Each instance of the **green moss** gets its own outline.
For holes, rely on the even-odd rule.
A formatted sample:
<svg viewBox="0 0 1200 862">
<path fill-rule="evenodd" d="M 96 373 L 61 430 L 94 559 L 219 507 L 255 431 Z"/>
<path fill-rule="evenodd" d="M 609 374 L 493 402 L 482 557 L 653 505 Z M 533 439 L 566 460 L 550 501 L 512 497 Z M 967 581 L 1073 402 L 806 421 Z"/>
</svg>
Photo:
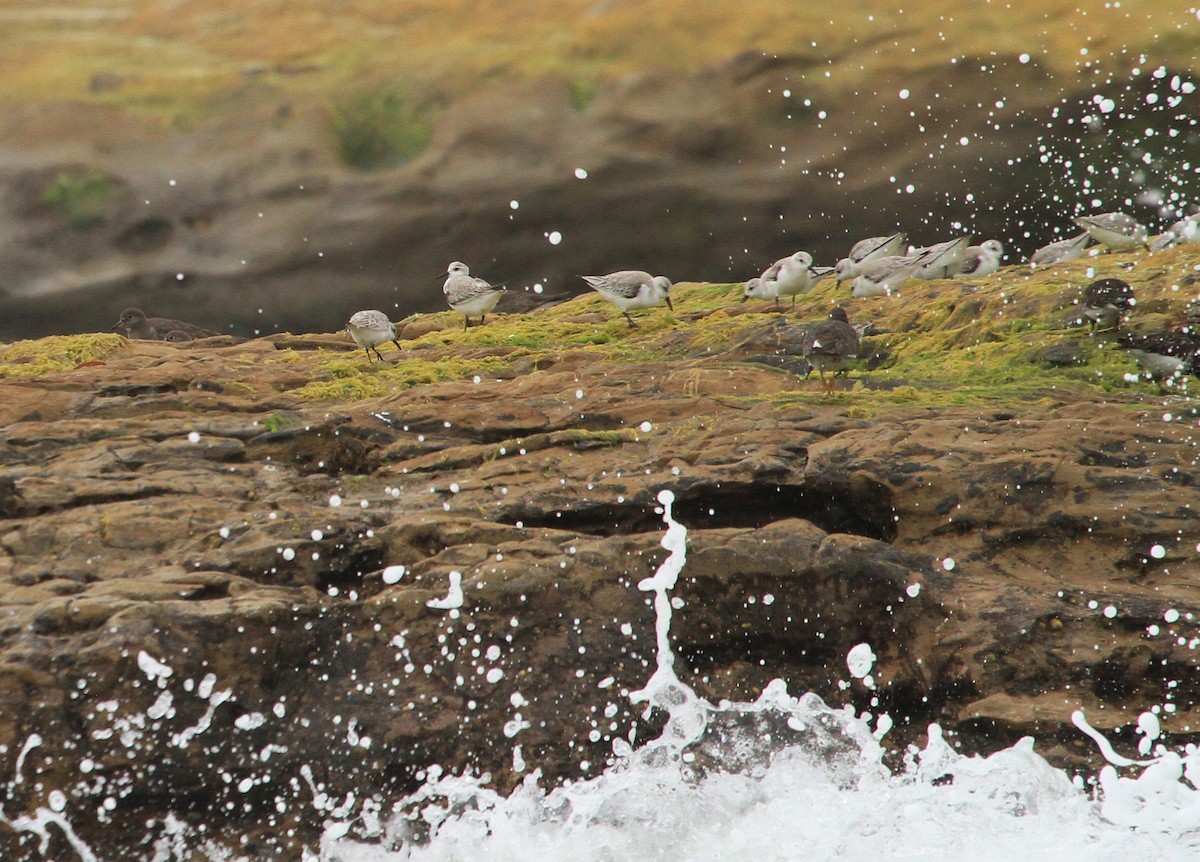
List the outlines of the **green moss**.
<svg viewBox="0 0 1200 862">
<path fill-rule="evenodd" d="M 451 356 L 436 360 L 408 358 L 393 362 L 370 362 L 365 358 L 358 360 L 337 359 L 318 364 L 314 370 L 325 379 L 315 381 L 293 391 L 298 397 L 314 401 L 336 400 L 353 401 L 382 396 L 423 384 L 464 379 L 473 376 L 484 378 L 504 373 L 510 364 L 501 359 L 471 360 Z"/>
<path fill-rule="evenodd" d="M 123 337 L 115 334 L 98 333 L 49 337 L 36 340 L 20 341 L 8 346 L 0 346 L 0 378 L 17 377 L 31 377 L 73 369 L 84 363 L 101 361 L 123 348 L 127 343 Z"/>
<path fill-rule="evenodd" d="M 331 124 L 338 139 L 342 160 L 351 167 L 366 170 L 396 167 L 410 160 L 424 150 L 430 137 L 430 109 L 417 101 L 404 89 L 394 86 L 386 86 L 358 92 L 333 108 Z"/>
<path fill-rule="evenodd" d="M 106 209 L 112 194 L 112 181 L 106 176 L 97 172 L 77 173 L 58 173 L 42 193 L 43 201 L 53 206 L 65 215 L 73 228 L 81 230 L 95 226 L 103 222 Z"/>
</svg>

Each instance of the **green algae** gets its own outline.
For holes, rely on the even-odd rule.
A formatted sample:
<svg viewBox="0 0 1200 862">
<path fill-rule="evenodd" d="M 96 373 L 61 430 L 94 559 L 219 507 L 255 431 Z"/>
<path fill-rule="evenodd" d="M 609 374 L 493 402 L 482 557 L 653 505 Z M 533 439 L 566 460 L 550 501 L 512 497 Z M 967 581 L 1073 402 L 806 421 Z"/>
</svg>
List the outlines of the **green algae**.
<svg viewBox="0 0 1200 862">
<path fill-rule="evenodd" d="M 73 369 L 85 363 L 102 361 L 126 346 L 127 340 L 120 335 L 104 333 L 85 334 L 47 337 L 42 339 L 21 341 L 5 346 L 0 344 L 0 378 L 23 377 L 34 377 Z"/>
<path fill-rule="evenodd" d="M 293 390 L 292 394 L 310 401 L 353 401 L 382 396 L 425 384 L 466 379 L 471 377 L 492 378 L 507 372 L 511 366 L 502 359 L 485 359 L 473 360 L 450 356 L 440 359 L 407 358 L 392 362 L 370 362 L 366 357 L 351 359 L 338 358 L 319 363 L 314 370 L 319 379 Z"/>
<path fill-rule="evenodd" d="M 793 304 L 740 306 L 741 284 L 678 283 L 671 292 L 673 306 L 634 311 L 635 328 L 613 306 L 592 292 L 527 314 L 491 314 L 485 324 L 463 329 L 461 316 L 450 311 L 420 317 L 436 329 L 404 342 L 400 359 L 379 364 L 357 355 L 320 359 L 314 369 L 314 381 L 293 392 L 309 400 L 354 400 L 375 397 L 415 386 L 472 377 L 511 377 L 554 365 L 571 356 L 626 365 L 679 360 L 700 367 L 712 361 L 737 367 L 742 361 L 733 349 L 774 317 L 796 326 L 823 320 L 832 306 L 843 305 L 854 323 L 872 323 L 874 333 L 864 338 L 863 356 L 839 381 L 835 395 L 825 396 L 815 375 L 775 394 L 726 396 L 733 402 L 844 403 L 863 417 L 901 408 L 1039 406 L 1080 398 L 1133 400 L 1157 393 L 1156 385 L 1139 379 L 1136 363 L 1115 345 L 1115 333 L 1092 333 L 1080 320 L 1079 305 L 1084 287 L 1098 278 L 1121 277 L 1132 284 L 1139 300 L 1124 326 L 1142 330 L 1178 325 L 1195 289 L 1188 289 L 1187 277 L 1200 270 L 1200 249 L 1179 248 L 1150 255 L 1135 253 L 1103 255 L 1035 271 L 1018 264 L 989 277 L 905 283 L 892 297 L 852 299 L 848 287 L 827 279 Z M 768 373 L 791 375 L 776 368 Z"/>
</svg>

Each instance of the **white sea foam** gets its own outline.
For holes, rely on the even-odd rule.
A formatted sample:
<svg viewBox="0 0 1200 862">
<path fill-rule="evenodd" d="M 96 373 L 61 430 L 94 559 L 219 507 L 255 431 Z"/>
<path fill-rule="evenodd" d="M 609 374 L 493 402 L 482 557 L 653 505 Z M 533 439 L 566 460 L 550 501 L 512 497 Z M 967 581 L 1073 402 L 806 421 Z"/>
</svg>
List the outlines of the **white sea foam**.
<svg viewBox="0 0 1200 862">
<path fill-rule="evenodd" d="M 1160 754 L 1140 776 L 1122 776 L 1110 765 L 1099 776 L 1099 795 L 1092 796 L 1039 756 L 1030 737 L 985 758 L 959 755 L 932 724 L 924 749 L 911 749 L 899 773 L 884 767 L 879 739 L 891 728 L 890 717 L 879 716 L 875 732 L 849 707 L 833 709 L 812 693 L 792 698 L 781 680 L 771 683 L 755 703 L 707 703 L 676 677 L 669 636 L 671 609 L 669 594 L 686 562 L 686 530 L 672 518 L 673 494 L 659 496 L 668 529 L 661 543 L 671 554 L 638 588 L 654 594 L 659 661 L 648 683 L 630 698 L 668 715 L 664 733 L 635 751 L 629 744 L 615 746 L 618 762 L 596 777 L 545 790 L 534 772 L 511 796 L 501 796 L 473 777 L 443 775 L 436 769 L 420 792 L 396 804 L 392 819 L 331 819 L 320 847 L 307 854 L 308 862 L 430 862 L 482 858 L 498 862 L 600 862 L 604 860 L 818 860 L 939 859 L 984 862 L 1084 859 L 1100 862 L 1142 858 L 1171 862 L 1194 859 L 1200 845 L 1200 755 Z M 875 657 L 869 645 L 860 644 L 846 658 L 854 676 L 868 674 Z M 1139 765 L 1121 756 L 1078 714 L 1075 721 L 1121 766 Z M 1147 740 L 1156 737 L 1156 722 L 1139 721 Z M 519 745 L 512 756 L 525 769 Z"/>
<path fill-rule="evenodd" d="M 529 767 L 519 738 L 530 722 L 520 713 L 526 698 L 514 690 L 507 699 L 513 710 L 498 743 L 511 745 L 512 769 L 527 775 L 523 784 L 507 797 L 491 789 L 482 777 L 449 775 L 433 766 L 419 792 L 391 803 L 372 797 L 330 795 L 305 765 L 298 776 L 271 775 L 272 755 L 287 749 L 268 743 L 257 756 L 258 770 L 236 784 L 244 793 L 267 781 L 307 786 L 309 815 L 325 822 L 324 836 L 303 855 L 306 862 L 432 862 L 472 859 L 531 862 L 605 862 L 609 860 L 737 860 L 760 857 L 785 862 L 944 859 L 953 862 L 1035 862 L 1075 858 L 1098 862 L 1137 859 L 1177 862 L 1200 858 L 1200 751 L 1168 751 L 1157 715 L 1145 712 L 1137 721 L 1139 760 L 1124 756 L 1078 712 L 1073 719 L 1109 761 L 1090 789 L 1042 760 L 1029 737 L 987 757 L 961 755 L 932 724 L 924 748 L 911 747 L 898 771 L 884 766 L 881 741 L 893 726 L 889 715 L 856 715 L 851 707 L 832 708 L 812 693 L 794 697 L 778 679 L 754 702 L 707 702 L 677 677 L 671 640 L 672 590 L 686 565 L 687 531 L 672 516 L 673 494 L 658 495 L 667 528 L 661 543 L 669 553 L 654 575 L 637 584 L 654 598 L 658 663 L 643 688 L 628 695 L 633 702 L 668 719 L 657 740 L 616 739 L 613 764 L 593 777 L 553 787 Z M 139 712 L 126 713 L 115 700 L 96 707 L 111 725 L 92 732 L 96 740 L 114 737 L 128 748 L 142 744 L 150 712 L 175 729 L 169 743 L 182 748 L 210 736 L 215 709 L 234 697 L 212 674 L 179 683 L 169 665 L 141 651 L 137 664 L 156 690 Z M 80 786 L 47 789 L 46 805 L 32 804 L 22 813 L 0 803 L 0 822 L 46 846 L 53 830 L 62 834 L 80 861 L 98 859 L 72 825 L 82 814 Z M 191 858 L 240 862 L 239 848 L 172 817 L 149 824 L 150 849 L 131 849 L 127 858 L 148 862 Z M 25 740 L 8 792 L 27 786 L 42 740 L 35 733 Z M 845 655 L 847 668 L 866 685 L 875 660 L 873 645 L 859 644 Z M 199 720 L 183 728 L 172 707 L 197 696 L 207 704 Z M 350 716 L 340 731 L 350 745 L 367 752 L 374 746 Z M 453 572 L 448 597 L 428 603 L 455 613 L 462 602 L 461 576 Z M 265 714 L 242 712 L 234 725 L 243 733 L 270 725 Z M 110 794 L 92 803 L 108 818 L 119 804 Z M 502 649 L 487 647 L 480 656 L 490 663 L 502 659 Z M 392 637 L 400 660 L 407 652 L 407 635 Z M 279 719 L 288 713 L 280 701 L 270 711 Z"/>
</svg>

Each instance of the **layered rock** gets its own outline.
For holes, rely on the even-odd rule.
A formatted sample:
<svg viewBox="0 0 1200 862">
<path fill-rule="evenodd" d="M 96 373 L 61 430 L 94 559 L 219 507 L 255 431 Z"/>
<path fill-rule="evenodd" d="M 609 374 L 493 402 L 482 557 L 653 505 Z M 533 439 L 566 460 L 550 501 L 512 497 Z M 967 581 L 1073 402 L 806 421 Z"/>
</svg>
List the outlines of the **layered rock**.
<svg viewBox="0 0 1200 862">
<path fill-rule="evenodd" d="M 679 285 L 675 312 L 645 311 L 633 331 L 596 297 L 466 330 L 451 312 L 405 321 L 402 350 L 369 362 L 344 334 L 167 343 L 96 339 L 90 360 L 61 373 L 0 379 L 0 582 L 0 774 L 9 775 L 5 816 L 33 815 L 54 790 L 66 793 L 65 816 L 82 839 L 114 856 L 135 857 L 180 822 L 241 852 L 289 855 L 364 803 L 386 807 L 435 768 L 484 772 L 502 790 L 539 768 L 545 782 L 596 773 L 613 758 L 614 739 L 646 740 L 659 720 L 628 700 L 655 667 L 654 612 L 638 585 L 665 557 L 657 492 L 670 488 L 689 543 L 671 631 L 681 677 L 705 698 L 753 699 L 771 679 L 896 721 L 885 741 L 898 752 L 936 720 L 965 751 L 991 751 L 1029 733 L 1055 765 L 1091 770 L 1098 758 L 1069 720 L 1074 709 L 1121 741 L 1140 711 L 1158 705 L 1172 745 L 1192 738 L 1198 693 L 1190 672 L 1195 635 L 1194 403 L 1112 375 L 1125 361 L 1100 339 L 1061 329 L 1087 267 L 1125 272 L 1149 321 L 1183 306 L 1179 277 L 1197 263 L 1189 250 L 1081 262 L 1034 280 L 1014 269 L 988 280 L 907 285 L 901 296 L 856 303 L 851 319 L 875 322 L 874 363 L 831 400 L 799 376 L 798 333 L 832 296 L 832 285 L 804 298 L 798 317 L 736 302 L 737 286 Z M 874 689 L 849 674 L 845 656 L 859 642 L 875 650 Z M 0 829 L 5 859 L 39 859 L 34 835 Z M 1043 369 L 1043 349 L 1073 343 L 1087 367 Z M 919 377 L 935 340 L 942 376 Z M 69 853 L 55 827 L 51 852 Z M 970 384 L 986 372 L 992 391 Z"/>
</svg>

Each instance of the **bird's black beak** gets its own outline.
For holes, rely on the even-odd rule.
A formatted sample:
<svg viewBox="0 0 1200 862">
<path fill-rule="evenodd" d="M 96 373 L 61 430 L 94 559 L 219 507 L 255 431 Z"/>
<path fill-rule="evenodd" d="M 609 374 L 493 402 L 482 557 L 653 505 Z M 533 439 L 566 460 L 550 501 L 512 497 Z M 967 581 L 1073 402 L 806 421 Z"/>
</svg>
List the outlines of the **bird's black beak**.
<svg viewBox="0 0 1200 862">
<path fill-rule="evenodd" d="M 670 310 L 673 311 L 673 305 L 669 296 L 665 296 L 667 297 L 664 297 L 667 305 Z"/>
<path fill-rule="evenodd" d="M 742 303 L 746 303 L 744 302 L 748 301 L 749 297 L 747 294 L 743 294 L 743 295 L 740 301 Z"/>
</svg>

